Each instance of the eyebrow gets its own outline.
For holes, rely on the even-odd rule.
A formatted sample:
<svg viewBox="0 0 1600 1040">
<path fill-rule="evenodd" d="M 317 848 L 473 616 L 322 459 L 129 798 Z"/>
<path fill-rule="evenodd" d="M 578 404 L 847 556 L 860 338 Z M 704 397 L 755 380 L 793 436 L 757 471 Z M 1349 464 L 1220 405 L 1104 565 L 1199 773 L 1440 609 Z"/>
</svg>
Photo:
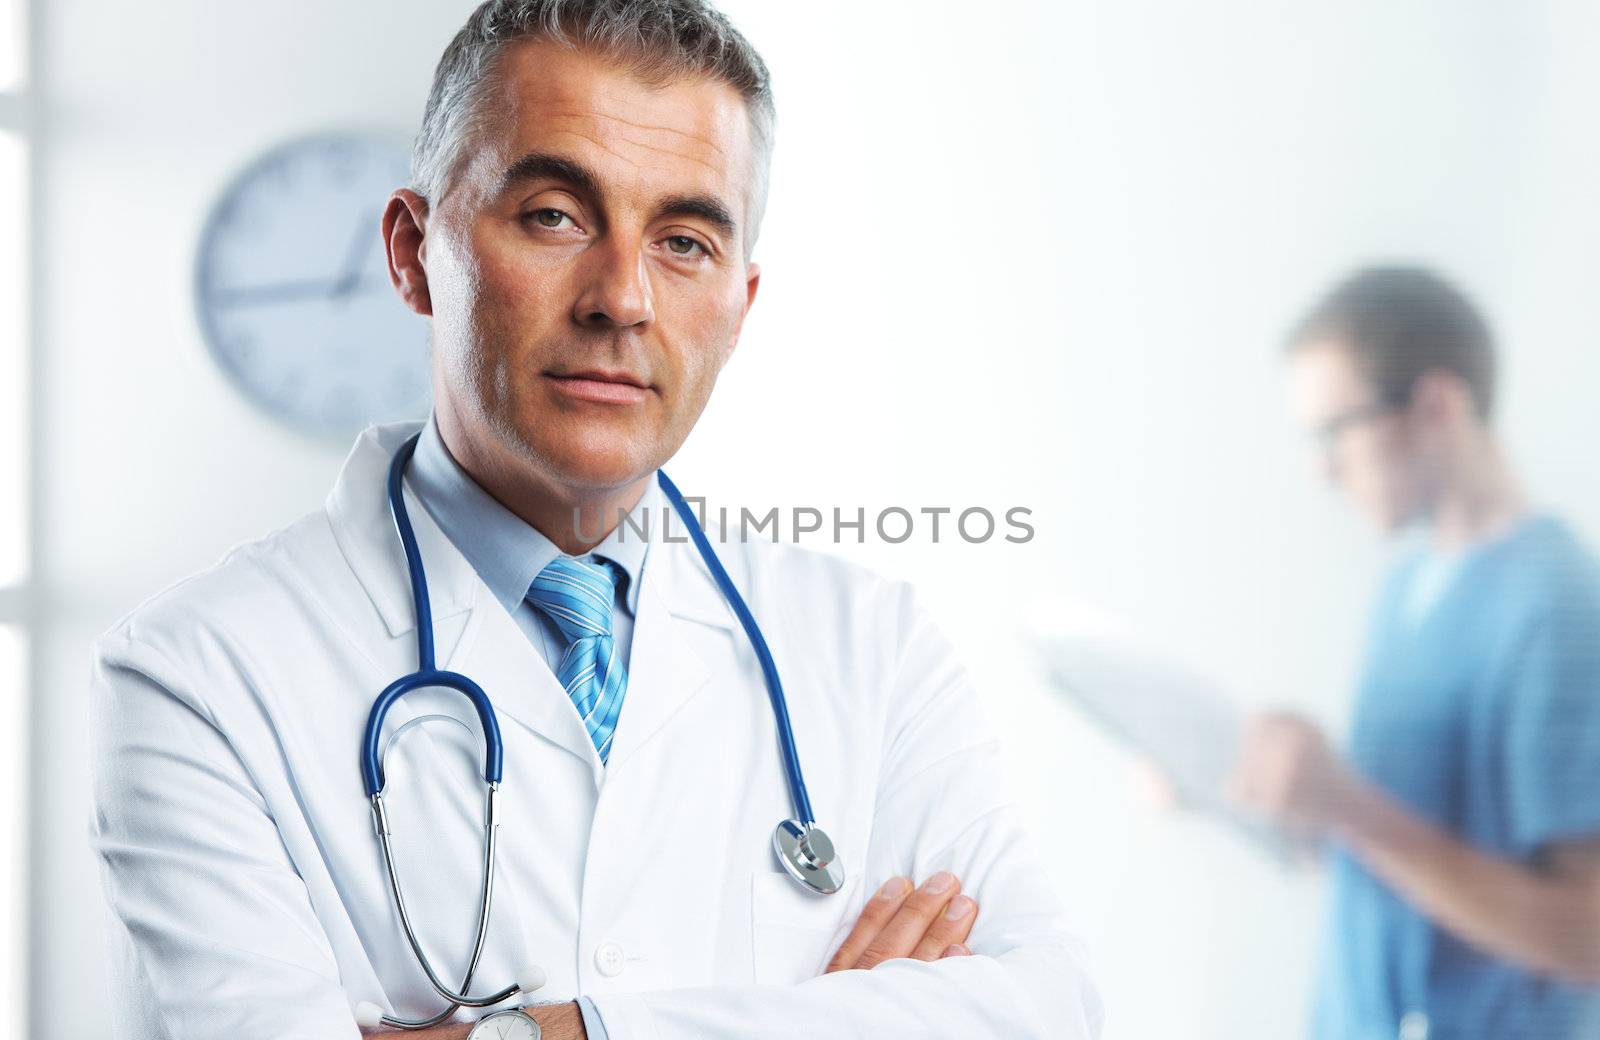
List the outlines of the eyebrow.
<svg viewBox="0 0 1600 1040">
<path fill-rule="evenodd" d="M 509 166 L 501 177 L 500 191 L 504 192 L 523 182 L 535 180 L 552 180 L 564 182 L 592 194 L 597 194 L 597 180 L 590 170 L 581 163 L 559 156 L 536 152 L 523 155 Z"/>
<path fill-rule="evenodd" d="M 588 167 L 572 159 L 547 153 L 535 152 L 523 155 L 509 166 L 502 175 L 499 189 L 503 193 L 524 182 L 542 180 L 562 182 L 592 196 L 599 196 L 598 179 Z M 659 207 L 660 214 L 698 217 L 712 225 L 723 235 L 732 238 L 737 234 L 738 225 L 729 208 L 720 199 L 708 193 L 689 193 L 670 196 Z"/>
<path fill-rule="evenodd" d="M 714 226 L 722 235 L 731 238 L 736 235 L 737 223 L 728 209 L 720 200 L 708 194 L 688 194 L 669 197 L 660 208 L 663 214 L 698 217 Z"/>
</svg>

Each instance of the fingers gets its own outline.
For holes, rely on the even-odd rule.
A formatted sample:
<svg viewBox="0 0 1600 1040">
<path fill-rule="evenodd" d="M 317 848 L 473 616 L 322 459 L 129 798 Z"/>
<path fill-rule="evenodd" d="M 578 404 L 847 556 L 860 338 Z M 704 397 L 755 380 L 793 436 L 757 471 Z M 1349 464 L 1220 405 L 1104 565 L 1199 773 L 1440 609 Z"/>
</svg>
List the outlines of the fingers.
<svg viewBox="0 0 1600 1040">
<path fill-rule="evenodd" d="M 895 877 L 888 880 L 866 904 L 855 925 L 825 969 L 825 973 L 856 968 L 860 959 L 870 944 L 894 916 L 912 890 L 909 880 L 902 877 Z"/>
<path fill-rule="evenodd" d="M 1313 723 L 1293 715 L 1277 713 L 1257 717 L 1248 728 L 1228 784 L 1228 793 L 1236 805 L 1294 834 L 1314 835 L 1333 822 L 1351 787 L 1347 770 L 1333 753 L 1319 729 Z"/>
<path fill-rule="evenodd" d="M 946 907 L 959 893 L 959 881 L 952 873 L 941 871 L 928 879 L 918 888 L 907 896 L 892 918 L 870 942 L 858 961 L 857 967 L 871 968 L 886 960 L 912 956 L 918 949 L 929 930 L 940 918 Z M 947 941 L 936 949 L 941 950 L 951 943 Z M 923 959 L 938 959 L 934 956 Z"/>
<path fill-rule="evenodd" d="M 949 872 L 939 872 L 914 891 L 908 879 L 896 876 L 885 883 L 863 909 L 851 931 L 825 969 L 825 973 L 857 968 L 868 969 L 894 958 L 913 958 L 931 962 L 950 956 L 971 956 L 971 951 L 965 945 L 979 909 L 974 899 L 960 894 L 960 881 Z"/>
<path fill-rule="evenodd" d="M 917 960 L 930 961 L 941 959 L 951 949 L 963 944 L 970 933 L 976 918 L 977 903 L 968 896 L 958 894 L 947 903 L 927 928 L 924 936 L 910 955 Z"/>
<path fill-rule="evenodd" d="M 1293 720 L 1279 713 L 1261 715 L 1252 720 L 1244 736 L 1237 761 L 1228 782 L 1228 792 L 1235 802 L 1270 819 L 1277 819 L 1286 801 L 1296 758 L 1297 735 Z"/>
</svg>

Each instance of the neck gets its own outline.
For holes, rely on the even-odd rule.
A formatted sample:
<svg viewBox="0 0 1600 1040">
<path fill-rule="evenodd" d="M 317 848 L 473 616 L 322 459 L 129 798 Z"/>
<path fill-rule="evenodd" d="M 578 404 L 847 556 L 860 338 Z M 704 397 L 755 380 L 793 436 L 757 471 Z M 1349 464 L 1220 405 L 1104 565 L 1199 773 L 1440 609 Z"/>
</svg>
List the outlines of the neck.
<svg viewBox="0 0 1600 1040">
<path fill-rule="evenodd" d="M 511 463 L 495 452 L 480 450 L 444 410 L 436 410 L 436 419 L 446 450 L 470 477 L 498 502 L 557 546 L 565 554 L 577 556 L 588 552 L 605 539 L 642 498 L 654 474 L 647 474 L 627 484 L 613 487 L 573 487 Z"/>
<path fill-rule="evenodd" d="M 1439 549 L 1458 550 L 1491 539 L 1510 529 L 1526 515 L 1529 507 L 1513 472 L 1491 434 L 1485 429 L 1472 434 L 1472 443 L 1459 453 L 1455 464 L 1450 466 L 1432 514 L 1434 543 Z"/>
</svg>

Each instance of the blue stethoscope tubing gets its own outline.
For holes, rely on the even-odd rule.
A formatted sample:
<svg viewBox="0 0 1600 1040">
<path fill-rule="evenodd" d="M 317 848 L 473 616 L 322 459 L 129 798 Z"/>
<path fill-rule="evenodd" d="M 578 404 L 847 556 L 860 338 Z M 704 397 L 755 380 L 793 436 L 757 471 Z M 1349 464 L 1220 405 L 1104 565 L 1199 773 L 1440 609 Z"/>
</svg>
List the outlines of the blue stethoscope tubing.
<svg viewBox="0 0 1600 1040">
<path fill-rule="evenodd" d="M 802 772 L 780 676 L 765 638 L 750 610 L 710 544 L 699 522 L 676 486 L 663 471 L 657 470 L 658 484 L 675 510 L 683 520 L 698 551 L 717 583 L 725 599 L 739 620 L 758 659 L 764 676 L 775 721 L 796 819 L 806 826 L 815 822 Z"/>
<path fill-rule="evenodd" d="M 390 888 L 408 943 L 433 988 L 450 1004 L 445 1010 L 426 1020 L 409 1020 L 368 1010 L 372 1023 L 410 1029 L 430 1027 L 444 1021 L 459 1007 L 488 1007 L 542 986 L 542 973 L 480 998 L 466 995 L 485 941 L 493 888 L 499 788 L 503 775 L 503 743 L 496 715 L 488 695 L 469 676 L 437 668 L 431 604 L 422 557 L 403 497 L 403 477 L 421 434 L 409 437 L 395 452 L 387 474 L 387 499 L 405 558 L 415 611 L 418 668 L 389 684 L 371 706 L 362 740 L 361 769 L 364 790 L 370 804 L 375 833 L 382 849 Z M 387 712 L 406 693 L 429 686 L 455 690 L 471 701 L 482 728 L 484 747 L 483 777 L 486 785 L 485 848 L 477 937 L 472 958 L 459 991 L 441 981 L 424 953 L 409 920 L 394 859 L 383 793 L 385 782 L 379 744 Z M 659 469 L 656 474 L 662 492 L 684 523 L 700 555 L 743 628 L 761 666 L 769 696 L 795 817 L 779 823 L 773 837 L 774 850 L 786 871 L 809 890 L 826 895 L 837 891 L 843 885 L 843 871 L 828 836 L 816 825 L 802 771 L 779 673 L 761 628 L 715 552 L 693 512 L 674 483 Z"/>
</svg>

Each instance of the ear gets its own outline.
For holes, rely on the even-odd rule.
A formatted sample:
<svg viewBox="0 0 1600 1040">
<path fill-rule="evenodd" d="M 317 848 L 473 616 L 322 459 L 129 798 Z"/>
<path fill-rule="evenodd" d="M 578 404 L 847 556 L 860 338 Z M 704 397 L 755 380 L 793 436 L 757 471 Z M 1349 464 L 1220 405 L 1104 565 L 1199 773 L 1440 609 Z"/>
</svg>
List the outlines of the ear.
<svg viewBox="0 0 1600 1040">
<path fill-rule="evenodd" d="M 732 332 L 729 340 L 724 358 L 724 364 L 735 350 L 742 330 L 742 325 L 756 297 L 760 281 L 760 266 L 752 262 L 747 265 L 746 297 L 743 308 Z"/>
<path fill-rule="evenodd" d="M 425 264 L 425 230 L 428 217 L 428 202 L 414 191 L 404 188 L 395 190 L 389 201 L 382 218 L 382 234 L 386 250 L 391 282 L 402 301 L 418 315 L 431 316 L 432 311 Z"/>
<path fill-rule="evenodd" d="M 1431 369 L 1422 373 L 1414 383 L 1411 404 L 1411 413 L 1431 425 L 1458 425 L 1474 421 L 1476 414 L 1474 397 L 1466 382 L 1456 373 L 1446 369 Z"/>
</svg>

